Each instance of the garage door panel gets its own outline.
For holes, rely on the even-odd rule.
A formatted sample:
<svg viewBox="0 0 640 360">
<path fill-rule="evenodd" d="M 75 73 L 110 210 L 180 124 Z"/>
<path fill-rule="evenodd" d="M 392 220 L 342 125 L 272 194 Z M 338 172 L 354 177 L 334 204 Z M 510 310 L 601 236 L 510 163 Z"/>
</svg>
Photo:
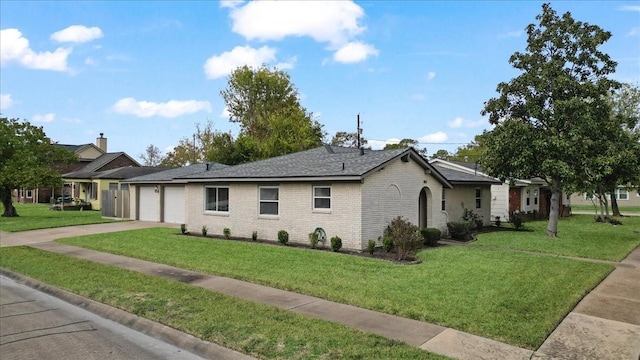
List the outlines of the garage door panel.
<svg viewBox="0 0 640 360">
<path fill-rule="evenodd" d="M 160 222 L 160 204 L 159 193 L 156 192 L 154 186 L 141 186 L 139 192 L 139 220 L 144 221 L 151 221 Z"/>
<path fill-rule="evenodd" d="M 173 223 L 180 224 L 185 222 L 185 209 L 184 186 L 168 186 L 164 188 L 164 222 L 169 223 Z"/>
</svg>

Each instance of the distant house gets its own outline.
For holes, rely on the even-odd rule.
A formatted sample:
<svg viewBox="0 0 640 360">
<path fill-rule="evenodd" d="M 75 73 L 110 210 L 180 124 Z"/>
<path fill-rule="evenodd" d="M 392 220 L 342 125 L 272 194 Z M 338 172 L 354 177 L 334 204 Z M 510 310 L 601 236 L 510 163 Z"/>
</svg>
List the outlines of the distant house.
<svg viewBox="0 0 640 360">
<path fill-rule="evenodd" d="M 638 189 L 632 188 L 628 188 L 624 186 L 618 186 L 615 191 L 615 197 L 618 203 L 618 206 L 636 206 L 636 207 L 640 206 L 640 193 Z M 569 201 L 570 205 L 593 205 L 592 197 L 584 193 L 575 193 L 570 195 Z M 610 195 L 607 195 L 607 198 L 610 199 Z M 598 206 L 598 202 L 596 200 L 596 206 Z"/>
<path fill-rule="evenodd" d="M 289 232 L 291 242 L 308 243 L 308 234 L 320 228 L 328 237 L 340 236 L 346 249 L 361 250 L 366 248 L 368 240 L 378 240 L 391 219 L 400 216 L 421 227 L 434 227 L 446 232 L 446 222 L 459 221 L 462 211 L 460 203 L 470 204 L 479 214 L 486 214 L 485 223 L 489 223 L 490 203 L 489 187 L 496 180 L 452 171 L 449 180 L 412 148 L 379 151 L 325 146 L 310 150 L 250 163 L 227 167 L 219 164 L 210 165 L 210 169 L 195 168 L 183 170 L 191 174 L 181 175 L 164 172 L 137 179 L 129 179 L 131 195 L 131 212 L 139 219 L 179 220 L 169 213 L 176 209 L 179 214 L 184 203 L 184 222 L 190 231 L 199 231 L 205 225 L 211 234 L 222 234 L 224 228 L 229 228 L 234 236 L 250 237 L 255 230 L 259 238 L 275 240 L 280 229 Z M 181 192 L 184 202 L 174 201 L 168 192 Z"/>
<path fill-rule="evenodd" d="M 498 181 L 491 185 L 490 193 L 491 209 L 490 219 L 495 220 L 498 216 L 504 221 L 508 221 L 510 215 L 517 211 L 534 216 L 547 216 L 548 212 L 548 203 L 546 186 L 546 182 L 542 179 L 538 178 L 526 179 L 517 179 L 511 183 L 506 182 L 504 184 L 495 178 L 491 178 Z M 431 159 L 430 163 L 440 167 L 459 171 L 480 176 L 490 177 L 484 173 L 477 163 L 454 161 L 450 161 L 439 159 Z"/>
</svg>

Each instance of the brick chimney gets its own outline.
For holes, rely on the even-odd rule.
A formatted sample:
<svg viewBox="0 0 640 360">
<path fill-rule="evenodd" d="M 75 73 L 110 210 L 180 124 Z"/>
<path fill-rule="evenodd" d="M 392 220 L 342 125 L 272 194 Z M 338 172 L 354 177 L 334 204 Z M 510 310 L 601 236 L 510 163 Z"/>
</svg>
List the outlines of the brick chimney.
<svg viewBox="0 0 640 360">
<path fill-rule="evenodd" d="M 107 150 L 107 138 L 105 138 L 103 133 L 100 133 L 100 137 L 96 139 L 96 146 L 103 150 L 106 154 Z"/>
</svg>

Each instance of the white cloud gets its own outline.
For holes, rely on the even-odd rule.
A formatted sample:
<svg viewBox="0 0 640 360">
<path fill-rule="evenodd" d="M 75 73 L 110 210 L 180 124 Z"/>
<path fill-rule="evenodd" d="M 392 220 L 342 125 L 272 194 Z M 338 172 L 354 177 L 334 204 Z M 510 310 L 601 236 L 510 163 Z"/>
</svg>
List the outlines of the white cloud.
<svg viewBox="0 0 640 360">
<path fill-rule="evenodd" d="M 379 54 L 379 51 L 372 46 L 361 42 L 350 42 L 341 47 L 338 51 L 335 52 L 333 57 L 335 61 L 342 63 L 353 63 L 360 62 L 366 59 L 371 55 L 376 56 Z"/>
<path fill-rule="evenodd" d="M 220 118 L 226 118 L 226 119 L 230 118 L 231 115 L 226 106 L 225 106 L 221 112 L 220 114 Z"/>
<path fill-rule="evenodd" d="M 11 94 L 0 94 L 0 109 L 6 109 L 10 108 L 13 104 L 13 100 Z"/>
<path fill-rule="evenodd" d="M 82 43 L 87 42 L 103 37 L 103 34 L 101 29 L 97 27 L 91 27 L 91 28 L 81 25 L 72 25 L 51 35 L 51 39 L 55 41 L 60 42 Z"/>
<path fill-rule="evenodd" d="M 472 127 L 478 127 L 487 124 L 487 120 L 483 119 L 481 119 L 474 121 L 466 120 L 461 117 L 457 117 L 447 123 L 450 128 Z"/>
<path fill-rule="evenodd" d="M 213 56 L 208 59 L 204 66 L 204 71 L 208 78 L 213 79 L 219 78 L 229 74 L 238 67 L 245 65 L 252 67 L 257 67 L 265 63 L 271 62 L 275 60 L 276 49 L 266 46 L 256 49 L 249 46 L 238 46 L 229 52 L 225 52 L 218 56 Z"/>
<path fill-rule="evenodd" d="M 640 12 L 640 5 L 625 5 L 627 6 L 623 6 L 619 8 L 618 9 L 618 10 L 625 11 L 633 11 Z"/>
<path fill-rule="evenodd" d="M 207 101 L 185 100 L 187 101 L 173 100 L 163 103 L 158 103 L 146 101 L 138 101 L 133 98 L 126 98 L 118 100 L 112 107 L 112 110 L 118 113 L 134 115 L 140 117 L 146 117 L 159 116 L 169 118 L 177 117 L 182 115 L 195 113 L 201 111 L 211 112 L 211 104 Z"/>
<path fill-rule="evenodd" d="M 292 57 L 286 62 L 281 62 L 276 64 L 275 67 L 282 70 L 288 69 L 292 69 L 297 62 L 297 57 L 295 56 L 293 57 Z"/>
<path fill-rule="evenodd" d="M 171 145 L 166 147 L 165 147 L 163 151 L 164 154 L 167 154 L 173 152 L 175 148 L 176 147 Z"/>
<path fill-rule="evenodd" d="M 372 147 L 371 148 L 374 150 L 379 150 L 383 149 L 386 145 L 391 144 L 396 144 L 400 142 L 400 139 L 394 138 L 389 138 L 391 139 L 383 140 L 367 140 L 367 145 Z"/>
<path fill-rule="evenodd" d="M 410 96 L 411 100 L 419 101 L 423 101 L 426 100 L 426 96 L 424 94 L 418 93 L 416 93 Z"/>
<path fill-rule="evenodd" d="M 0 63 L 4 65 L 12 62 L 16 62 L 27 68 L 46 70 L 63 71 L 67 71 L 67 59 L 72 50 L 69 48 L 59 48 L 52 52 L 45 52 L 35 53 L 29 46 L 29 40 L 22 36 L 22 33 L 17 29 L 6 29 L 0 31 Z"/>
<path fill-rule="evenodd" d="M 626 35 L 627 36 L 631 37 L 640 35 L 640 27 L 635 27 L 631 29 Z"/>
<path fill-rule="evenodd" d="M 512 31 L 499 35 L 500 38 L 517 38 L 521 36 L 524 33 L 523 30 L 519 30 L 515 31 Z"/>
<path fill-rule="evenodd" d="M 85 65 L 92 65 L 90 66 L 98 65 L 98 61 L 97 61 L 90 57 L 87 57 L 85 60 Z"/>
<path fill-rule="evenodd" d="M 34 115 L 32 118 L 33 122 L 40 123 L 49 123 L 54 121 L 55 119 L 55 114 L 51 113 L 47 113 L 49 114 L 38 115 Z"/>
<path fill-rule="evenodd" d="M 434 72 L 428 72 L 427 77 L 427 78 L 429 81 L 434 79 L 436 75 L 436 73 Z"/>
<path fill-rule="evenodd" d="M 441 143 L 445 142 L 449 139 L 448 138 L 447 134 L 441 131 L 431 134 L 427 134 L 419 138 L 418 137 L 418 142 L 421 143 Z"/>
</svg>

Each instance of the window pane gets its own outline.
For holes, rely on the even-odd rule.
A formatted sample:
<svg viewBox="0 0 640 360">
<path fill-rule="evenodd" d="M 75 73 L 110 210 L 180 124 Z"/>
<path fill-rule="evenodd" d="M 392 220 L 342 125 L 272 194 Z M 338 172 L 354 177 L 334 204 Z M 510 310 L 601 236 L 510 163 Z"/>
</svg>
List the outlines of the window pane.
<svg viewBox="0 0 640 360">
<path fill-rule="evenodd" d="M 121 190 L 125 190 L 128 191 L 129 189 L 129 185 L 128 183 L 125 183 L 121 184 Z"/>
<path fill-rule="evenodd" d="M 476 208 L 481 208 L 481 201 L 480 199 L 476 199 Z"/>
<path fill-rule="evenodd" d="M 214 211 L 216 210 L 217 194 L 217 189 L 215 188 L 206 188 L 206 199 L 205 210 Z"/>
<path fill-rule="evenodd" d="M 229 210 L 229 189 L 227 188 L 218 188 L 218 200 L 217 211 L 228 212 Z"/>
<path fill-rule="evenodd" d="M 276 202 L 261 202 L 260 205 L 260 214 L 263 215 L 278 215 L 278 203 Z"/>
<path fill-rule="evenodd" d="M 321 197 L 330 197 L 331 195 L 331 188 L 329 187 L 315 187 L 314 190 L 314 196 Z"/>
<path fill-rule="evenodd" d="M 482 197 L 481 196 L 481 189 L 477 189 L 475 190 L 476 194 L 476 196 L 475 194 L 476 198 Z"/>
<path fill-rule="evenodd" d="M 328 198 L 315 198 L 314 201 L 314 208 L 329 209 L 331 208 L 331 200 Z"/>
<path fill-rule="evenodd" d="M 260 188 L 260 200 L 278 200 L 278 188 Z"/>
</svg>

